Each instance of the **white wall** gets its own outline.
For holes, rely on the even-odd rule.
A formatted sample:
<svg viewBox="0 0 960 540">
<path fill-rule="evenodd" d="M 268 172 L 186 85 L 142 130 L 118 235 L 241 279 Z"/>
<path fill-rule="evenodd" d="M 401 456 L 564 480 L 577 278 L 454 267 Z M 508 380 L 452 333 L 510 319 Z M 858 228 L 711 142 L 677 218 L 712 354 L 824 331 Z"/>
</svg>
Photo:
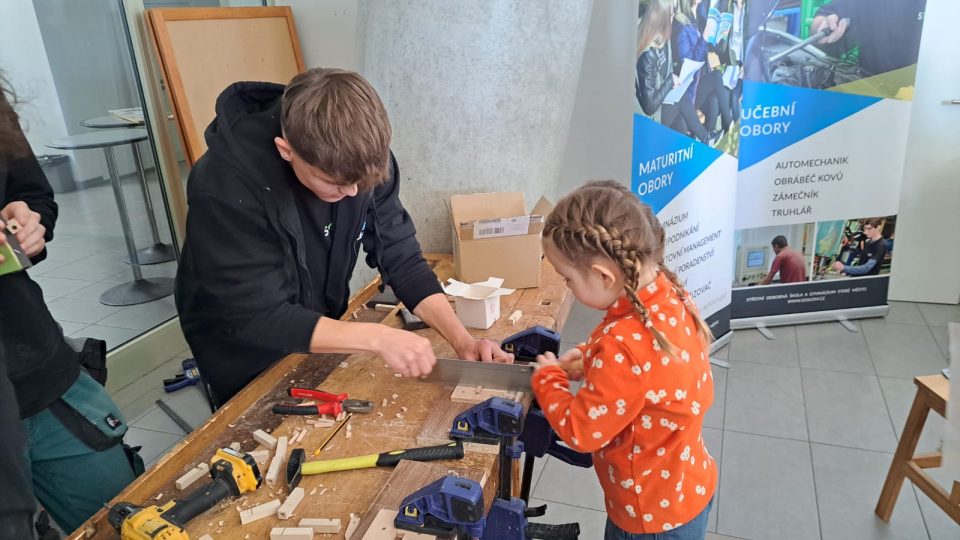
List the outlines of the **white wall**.
<svg viewBox="0 0 960 540">
<path fill-rule="evenodd" d="M 559 193 L 564 195 L 590 179 L 615 179 L 629 186 L 632 148 L 633 104 L 633 88 L 635 53 L 632 45 L 636 39 L 637 4 L 633 1 L 617 1 L 601 0 L 594 3 L 567 143 L 559 178 Z"/>
<path fill-rule="evenodd" d="M 955 0 L 928 0 L 920 49 L 912 115 L 907 146 L 889 294 L 889 299 L 957 304 L 960 299 L 960 246 L 956 236 L 960 228 L 960 174 L 960 105 L 945 104 L 948 100 L 960 99 L 960 64 L 956 57 L 956 30 L 954 22 L 960 19 L 960 3 Z"/>
<path fill-rule="evenodd" d="M 290 6 L 292 9 L 306 68 L 327 67 L 334 67 L 352 70 L 357 70 L 357 46 L 358 0 L 276 0 L 276 6 Z"/>
<path fill-rule="evenodd" d="M 398 157 L 403 184 L 401 196 L 416 223 L 421 244 L 428 250 L 450 251 L 452 247 L 448 213 L 444 204 L 452 194 L 491 191 L 524 191 L 529 209 L 541 195 L 556 196 L 593 2 L 510 1 L 502 0 L 459 2 L 432 0 L 382 2 L 365 0 L 360 3 L 358 41 L 361 52 L 361 73 L 370 80 L 385 102 L 394 130 L 393 150 Z"/>
<path fill-rule="evenodd" d="M 64 118 L 56 92 L 53 75 L 48 64 L 45 49 L 32 0 L 5 0 L 0 5 L 0 68 L 17 94 L 19 102 L 17 108 L 28 139 L 35 154 L 64 153 L 47 148 L 44 144 L 67 134 Z"/>
</svg>

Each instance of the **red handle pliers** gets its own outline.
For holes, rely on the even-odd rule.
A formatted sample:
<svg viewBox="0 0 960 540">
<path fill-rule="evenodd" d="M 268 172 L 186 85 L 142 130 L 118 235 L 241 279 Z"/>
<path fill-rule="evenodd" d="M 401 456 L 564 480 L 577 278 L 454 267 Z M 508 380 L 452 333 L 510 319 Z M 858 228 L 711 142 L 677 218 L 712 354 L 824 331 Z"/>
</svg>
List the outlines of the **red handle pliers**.
<svg viewBox="0 0 960 540">
<path fill-rule="evenodd" d="M 335 416 L 344 411 L 362 413 L 373 411 L 373 405 L 371 401 L 351 399 L 347 399 L 348 393 L 334 394 L 312 389 L 297 387 L 290 387 L 287 394 L 295 398 L 312 399 L 318 403 L 308 406 L 290 405 L 275 405 L 271 411 L 277 414 L 290 415 L 322 415 L 327 414 Z"/>
</svg>

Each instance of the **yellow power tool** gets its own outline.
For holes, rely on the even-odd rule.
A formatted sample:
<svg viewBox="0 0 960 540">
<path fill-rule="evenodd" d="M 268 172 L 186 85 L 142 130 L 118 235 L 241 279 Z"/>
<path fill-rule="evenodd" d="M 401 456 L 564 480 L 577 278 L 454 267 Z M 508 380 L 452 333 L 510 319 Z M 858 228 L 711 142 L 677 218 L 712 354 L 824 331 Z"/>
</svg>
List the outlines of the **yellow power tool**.
<svg viewBox="0 0 960 540">
<path fill-rule="evenodd" d="M 108 521 L 120 534 L 122 540 L 190 540 L 184 528 L 187 522 L 214 506 L 227 497 L 236 497 L 255 490 L 262 484 L 261 474 L 252 456 L 226 448 L 218 449 L 211 462 L 210 470 L 212 481 L 183 498 L 173 500 L 161 506 L 151 506 L 141 507 L 128 502 L 120 502 L 111 507 L 108 516 Z"/>
</svg>

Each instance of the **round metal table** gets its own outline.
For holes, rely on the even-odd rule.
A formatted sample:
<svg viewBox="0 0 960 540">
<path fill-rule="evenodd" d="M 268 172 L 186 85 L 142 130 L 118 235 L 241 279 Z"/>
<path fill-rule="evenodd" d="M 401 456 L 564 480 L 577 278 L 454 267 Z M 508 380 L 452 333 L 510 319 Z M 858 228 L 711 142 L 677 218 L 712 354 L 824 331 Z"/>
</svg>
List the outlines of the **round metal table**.
<svg viewBox="0 0 960 540">
<path fill-rule="evenodd" d="M 172 245 L 162 243 L 160 237 L 147 182 L 138 145 L 139 141 L 130 143 L 136 167 L 140 182 L 140 186 L 153 238 L 153 245 L 138 250 L 138 264 L 146 265 L 172 261 L 176 258 Z M 132 122 L 113 115 L 109 114 L 84 120 L 79 123 L 83 126 L 96 129 L 135 128 L 144 126 L 144 122 Z"/>
<path fill-rule="evenodd" d="M 138 143 L 148 138 L 145 129 L 110 129 L 64 137 L 46 145 L 51 148 L 66 150 L 103 149 L 118 209 L 134 279 L 134 281 L 118 285 L 102 293 L 99 300 L 102 304 L 121 306 L 139 304 L 167 296 L 173 293 L 174 283 L 173 278 L 144 278 L 142 274 L 118 171 L 113 150 L 115 146 Z M 142 169 L 136 151 L 135 158 L 142 177 Z"/>
</svg>

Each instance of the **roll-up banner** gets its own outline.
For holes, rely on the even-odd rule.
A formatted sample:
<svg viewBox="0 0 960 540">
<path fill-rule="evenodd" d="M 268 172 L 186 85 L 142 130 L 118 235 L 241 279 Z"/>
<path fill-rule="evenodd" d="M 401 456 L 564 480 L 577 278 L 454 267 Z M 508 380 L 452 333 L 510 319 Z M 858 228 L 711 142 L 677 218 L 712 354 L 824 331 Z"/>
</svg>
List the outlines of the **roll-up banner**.
<svg viewBox="0 0 960 540">
<path fill-rule="evenodd" d="M 885 314 L 904 156 L 925 0 L 750 0 L 746 24 L 742 113 L 739 133 L 739 163 L 733 267 L 732 315 L 734 328 Z"/>
<path fill-rule="evenodd" d="M 746 6 L 743 1 L 640 0 L 638 20 L 632 172 L 632 190 L 655 211 L 666 231 L 665 263 L 676 272 L 691 293 L 716 338 L 721 338 L 729 332 L 733 259 L 734 213 L 737 173 L 737 160 Z"/>
</svg>

